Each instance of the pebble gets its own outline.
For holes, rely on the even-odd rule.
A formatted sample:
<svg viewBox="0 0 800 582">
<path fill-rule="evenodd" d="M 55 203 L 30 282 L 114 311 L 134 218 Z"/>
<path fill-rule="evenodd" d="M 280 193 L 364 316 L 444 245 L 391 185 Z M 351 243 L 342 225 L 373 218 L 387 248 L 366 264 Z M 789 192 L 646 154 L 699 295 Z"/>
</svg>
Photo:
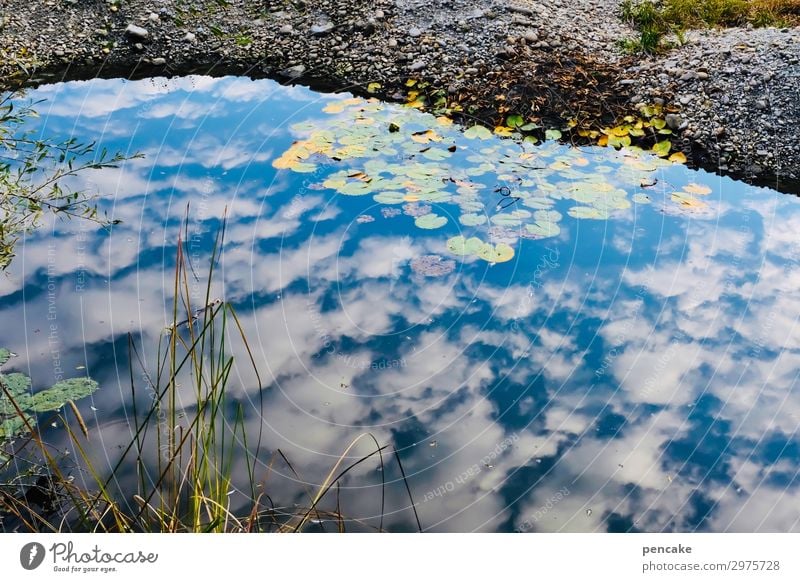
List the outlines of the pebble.
<svg viewBox="0 0 800 582">
<path fill-rule="evenodd" d="M 421 36 L 422 32 L 419 28 L 415 27 L 413 27 L 409 29 L 408 34 L 413 38 L 415 38 Z"/>
<path fill-rule="evenodd" d="M 142 40 L 147 39 L 149 35 L 148 30 L 144 28 L 131 23 L 127 26 L 125 30 L 126 34 L 133 38 Z"/>
<path fill-rule="evenodd" d="M 334 27 L 333 23 L 319 23 L 311 26 L 311 31 L 312 35 L 317 36 L 323 36 L 328 34 L 333 31 Z"/>
</svg>

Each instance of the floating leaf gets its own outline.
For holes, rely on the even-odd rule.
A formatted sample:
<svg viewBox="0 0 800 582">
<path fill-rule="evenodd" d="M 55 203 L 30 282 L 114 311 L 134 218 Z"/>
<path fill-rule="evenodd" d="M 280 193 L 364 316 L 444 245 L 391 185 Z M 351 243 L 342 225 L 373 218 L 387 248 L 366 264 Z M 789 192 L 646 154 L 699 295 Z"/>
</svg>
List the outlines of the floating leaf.
<svg viewBox="0 0 800 582">
<path fill-rule="evenodd" d="M 464 137 L 471 139 L 477 139 L 486 140 L 492 138 L 492 133 L 488 129 L 483 126 L 479 125 L 474 125 L 464 131 Z"/>
<path fill-rule="evenodd" d="M 562 216 L 560 212 L 553 210 L 540 210 L 533 213 L 534 219 L 538 222 L 551 222 L 555 223 L 561 220 Z"/>
<path fill-rule="evenodd" d="M 381 84 L 376 82 L 372 82 L 367 85 L 367 91 L 370 93 L 374 93 L 378 91 L 381 87 Z"/>
<path fill-rule="evenodd" d="M 651 119 L 650 122 L 651 126 L 658 130 L 665 128 L 666 124 L 666 120 L 659 118 L 655 118 L 657 119 Z"/>
<path fill-rule="evenodd" d="M 664 157 L 668 155 L 671 148 L 671 143 L 667 140 L 656 143 L 653 147 L 652 150 L 656 155 L 660 157 Z"/>
<path fill-rule="evenodd" d="M 632 196 L 633 201 L 639 204 L 648 204 L 652 202 L 652 201 L 648 195 L 641 193 L 637 193 Z"/>
<path fill-rule="evenodd" d="M 669 161 L 676 163 L 683 164 L 687 163 L 687 158 L 683 152 L 675 152 L 668 157 Z"/>
<path fill-rule="evenodd" d="M 451 153 L 447 150 L 439 148 L 430 148 L 424 151 L 420 154 L 427 159 L 434 161 L 441 161 L 446 159 L 451 156 Z"/>
<path fill-rule="evenodd" d="M 609 218 L 609 213 L 605 210 L 601 210 L 593 207 L 577 206 L 569 209 L 568 214 L 574 218 L 581 219 L 605 219 Z"/>
<path fill-rule="evenodd" d="M 524 118 L 520 115 L 509 115 L 506 120 L 506 126 L 513 128 L 519 128 L 525 124 Z"/>
<path fill-rule="evenodd" d="M 708 205 L 704 202 L 695 198 L 691 194 L 684 192 L 674 192 L 671 197 L 672 201 L 678 203 L 682 207 L 692 209 L 704 208 Z"/>
<path fill-rule="evenodd" d="M 509 127 L 502 126 L 498 126 L 494 128 L 494 134 L 503 137 L 508 137 L 513 135 L 513 129 Z"/>
<path fill-rule="evenodd" d="M 607 146 L 617 148 L 630 146 L 632 142 L 631 141 L 631 137 L 627 135 L 620 137 L 613 135 L 608 137 L 607 142 Z"/>
<path fill-rule="evenodd" d="M 526 225 L 526 232 L 539 238 L 547 238 L 557 236 L 560 232 L 560 227 L 555 222 L 537 222 L 535 223 Z"/>
<path fill-rule="evenodd" d="M 704 196 L 709 194 L 713 191 L 708 186 L 701 185 L 694 183 L 689 183 L 691 184 L 684 185 L 683 188 L 684 191 L 691 194 Z"/>
<path fill-rule="evenodd" d="M 415 223 L 416 226 L 423 229 L 436 229 L 444 226 L 447 222 L 447 218 L 431 213 L 420 217 L 416 218 Z"/>
<path fill-rule="evenodd" d="M 405 200 L 405 194 L 398 192 L 391 191 L 387 192 L 382 192 L 376 195 L 372 198 L 377 202 L 387 204 L 402 204 Z"/>
<path fill-rule="evenodd" d="M 451 238 L 447 241 L 446 246 L 449 252 L 461 256 L 475 255 L 480 250 L 484 243 L 478 237 L 472 237 L 468 239 L 460 235 Z"/>
<path fill-rule="evenodd" d="M 560 130 L 556 129 L 548 129 L 545 133 L 545 140 L 559 140 L 562 138 L 562 134 Z"/>
<path fill-rule="evenodd" d="M 460 223 L 466 226 L 476 226 L 481 225 L 487 222 L 487 217 L 484 215 L 470 213 L 466 214 L 462 214 L 459 219 Z"/>
<path fill-rule="evenodd" d="M 431 129 L 422 131 L 416 132 L 411 135 L 411 139 L 417 143 L 426 144 L 432 141 L 442 141 L 442 137 L 435 132 Z"/>
<path fill-rule="evenodd" d="M 38 412 L 46 412 L 56 410 L 60 408 L 69 401 L 79 399 L 90 395 L 97 390 L 98 384 L 93 380 L 86 378 L 74 378 L 59 382 L 49 389 L 33 395 L 31 410 Z"/>
<path fill-rule="evenodd" d="M 500 263 L 510 261 L 514 255 L 514 249 L 507 244 L 501 243 L 495 246 L 489 243 L 484 243 L 476 255 L 480 258 L 493 263 Z"/>
</svg>

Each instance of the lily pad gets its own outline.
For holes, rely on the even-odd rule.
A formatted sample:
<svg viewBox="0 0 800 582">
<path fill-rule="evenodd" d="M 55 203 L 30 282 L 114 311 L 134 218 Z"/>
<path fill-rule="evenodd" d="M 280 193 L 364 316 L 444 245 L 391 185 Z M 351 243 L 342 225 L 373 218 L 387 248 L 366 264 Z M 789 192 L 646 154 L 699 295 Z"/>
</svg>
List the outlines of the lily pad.
<svg viewBox="0 0 800 582">
<path fill-rule="evenodd" d="M 560 228 L 555 222 L 539 222 L 532 224 L 528 224 L 525 228 L 528 234 L 541 238 L 547 238 L 557 236 L 560 232 Z"/>
<path fill-rule="evenodd" d="M 550 129 L 545 131 L 545 139 L 548 140 L 559 140 L 562 138 L 562 134 L 560 130 L 556 129 Z"/>
<path fill-rule="evenodd" d="M 486 140 L 492 138 L 492 132 L 484 126 L 479 125 L 475 125 L 464 131 L 464 136 L 468 139 L 477 139 Z"/>
<path fill-rule="evenodd" d="M 609 215 L 608 211 L 591 207 L 579 206 L 569 208 L 568 214 L 574 218 L 581 219 L 595 219 L 600 220 L 609 218 Z"/>
<path fill-rule="evenodd" d="M 420 217 L 416 218 L 415 223 L 416 226 L 423 229 L 437 229 L 443 226 L 447 223 L 447 218 L 431 213 Z"/>
<path fill-rule="evenodd" d="M 487 217 L 484 215 L 469 213 L 460 215 L 459 221 L 466 226 L 476 226 L 484 224 L 487 222 Z"/>
<path fill-rule="evenodd" d="M 478 257 L 492 263 L 500 263 L 510 261 L 514 255 L 514 249 L 507 244 L 503 243 L 496 245 L 485 243 L 480 249 L 477 254 Z"/>
<path fill-rule="evenodd" d="M 475 255 L 481 248 L 484 244 L 478 237 L 472 237 L 468 239 L 463 236 L 459 235 L 448 240 L 446 244 L 448 251 L 454 254 L 461 256 Z"/>
<path fill-rule="evenodd" d="M 390 191 L 388 192 L 382 192 L 373 196 L 373 200 L 380 203 L 389 204 L 401 204 L 405 202 L 405 195 L 401 192 L 396 192 Z"/>
<path fill-rule="evenodd" d="M 31 379 L 24 374 L 16 372 L 7 374 L 0 374 L 0 379 L 5 389 L 0 395 L 0 440 L 15 437 L 27 432 L 28 428 L 36 425 L 35 413 L 47 412 L 59 409 L 68 402 L 80 399 L 90 395 L 99 388 L 96 382 L 88 378 L 75 378 L 61 381 L 50 388 L 36 393 L 31 393 Z M 1 350 L 0 358 L 5 357 L 10 356 L 9 350 Z"/>
</svg>

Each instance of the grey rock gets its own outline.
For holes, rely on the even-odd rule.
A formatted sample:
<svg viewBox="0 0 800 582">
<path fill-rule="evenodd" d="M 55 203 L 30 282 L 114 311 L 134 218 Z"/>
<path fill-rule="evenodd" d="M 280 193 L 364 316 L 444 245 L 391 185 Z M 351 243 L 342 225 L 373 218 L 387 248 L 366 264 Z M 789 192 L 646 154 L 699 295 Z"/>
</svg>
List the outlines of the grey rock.
<svg viewBox="0 0 800 582">
<path fill-rule="evenodd" d="M 191 32 L 187 32 L 183 39 L 186 42 L 193 42 L 197 39 L 195 34 Z"/>
<path fill-rule="evenodd" d="M 162 66 L 166 65 L 167 62 L 165 58 L 161 57 L 158 57 L 151 60 L 152 65 L 157 66 Z"/>
<path fill-rule="evenodd" d="M 679 129 L 683 121 L 680 115 L 670 113 L 665 116 L 665 120 L 666 124 L 669 129 L 675 130 Z"/>
<path fill-rule="evenodd" d="M 413 38 L 415 38 L 421 36 L 422 32 L 419 28 L 415 27 L 413 27 L 409 29 L 408 34 Z"/>
<path fill-rule="evenodd" d="M 284 24 L 278 31 L 282 34 L 291 34 L 294 30 L 292 25 L 290 24 Z"/>
<path fill-rule="evenodd" d="M 419 60 L 414 62 L 409 66 L 409 70 L 412 71 L 418 71 L 424 69 L 427 65 L 426 61 L 420 60 Z"/>
<path fill-rule="evenodd" d="M 324 23 L 320 23 L 312 25 L 310 30 L 313 36 L 324 36 L 328 34 L 333 31 L 334 25 L 329 22 Z"/>
<path fill-rule="evenodd" d="M 148 38 L 149 34 L 147 29 L 143 28 L 131 23 L 127 27 L 125 30 L 125 33 L 132 38 L 138 40 L 143 40 Z"/>
</svg>

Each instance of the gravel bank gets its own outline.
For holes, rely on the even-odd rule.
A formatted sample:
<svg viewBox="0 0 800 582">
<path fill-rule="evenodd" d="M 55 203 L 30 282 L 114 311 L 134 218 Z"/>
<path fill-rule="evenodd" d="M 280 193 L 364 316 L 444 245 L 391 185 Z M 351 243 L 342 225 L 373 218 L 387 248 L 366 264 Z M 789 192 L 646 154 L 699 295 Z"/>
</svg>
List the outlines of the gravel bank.
<svg viewBox="0 0 800 582">
<path fill-rule="evenodd" d="M 580 114 L 605 121 L 642 103 L 660 99 L 680 110 L 678 141 L 698 165 L 760 180 L 789 179 L 778 187 L 794 190 L 791 180 L 800 179 L 800 31 L 770 29 L 691 33 L 688 44 L 665 55 L 640 61 L 620 54 L 616 42 L 635 33 L 617 17 L 619 0 L 380 0 L 264 1 L 88 0 L 0 1 L 0 85 L 14 86 L 33 76 L 34 82 L 96 76 L 129 76 L 232 73 L 274 77 L 333 88 L 362 87 L 377 81 L 384 96 L 400 98 L 406 78 L 421 78 L 468 106 L 470 113 L 489 121 L 500 108 L 498 94 L 515 110 L 551 123 Z"/>
</svg>

